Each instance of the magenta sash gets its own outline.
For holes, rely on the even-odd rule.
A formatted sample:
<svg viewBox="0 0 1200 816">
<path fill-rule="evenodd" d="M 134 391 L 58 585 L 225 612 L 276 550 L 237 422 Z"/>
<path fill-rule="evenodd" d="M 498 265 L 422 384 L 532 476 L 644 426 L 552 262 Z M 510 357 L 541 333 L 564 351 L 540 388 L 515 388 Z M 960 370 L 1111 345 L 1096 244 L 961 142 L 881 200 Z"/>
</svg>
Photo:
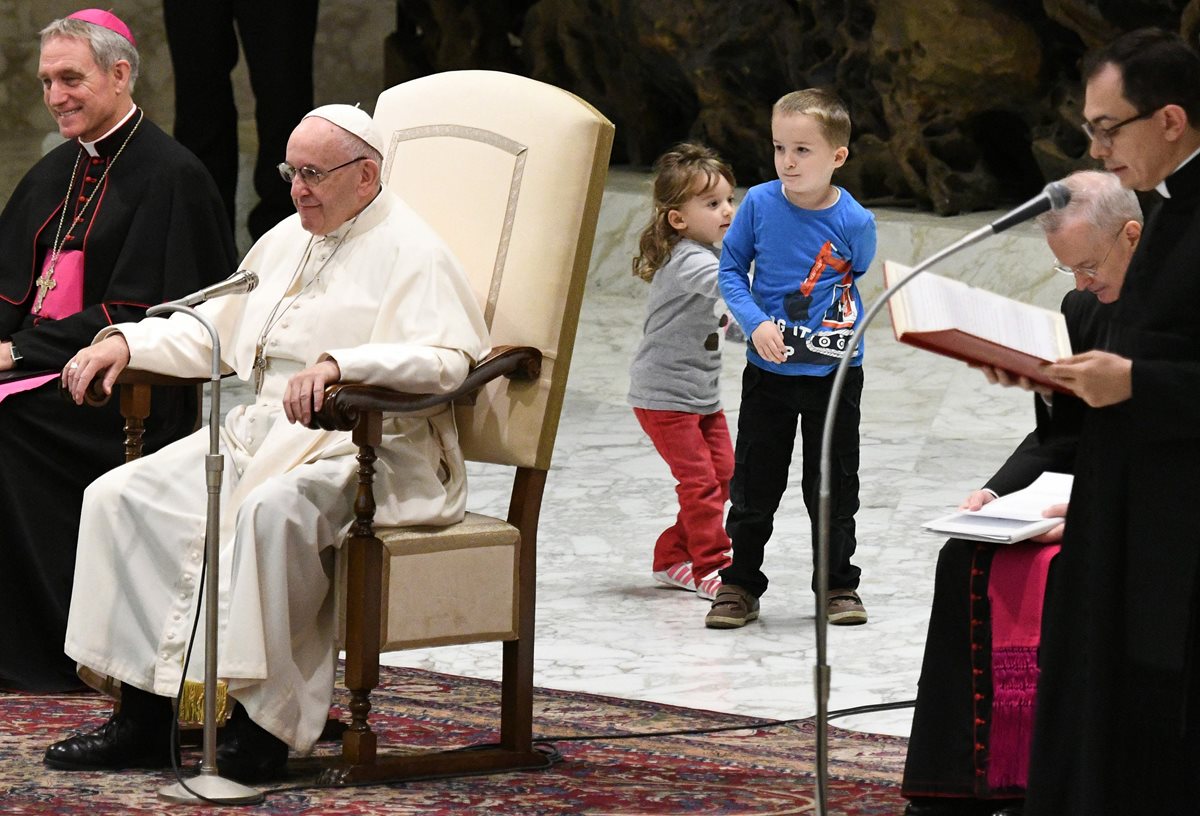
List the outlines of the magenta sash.
<svg viewBox="0 0 1200 816">
<path fill-rule="evenodd" d="M 63 319 L 81 311 L 83 303 L 83 252 L 76 250 L 62 251 L 57 260 L 53 280 L 55 285 L 48 292 L 42 302 L 40 311 L 37 316 L 54 319 Z M 49 267 L 50 254 L 43 267 L 43 276 Z"/>
<path fill-rule="evenodd" d="M 0 401 L 2 401 L 7 397 L 24 391 L 31 390 L 55 379 L 60 375 L 57 373 L 52 373 L 4 383 L 0 384 Z"/>
<path fill-rule="evenodd" d="M 992 626 L 992 722 L 989 742 L 988 785 L 993 789 L 1024 788 L 1027 782 L 1038 674 L 1037 662 L 1044 597 L 1050 563 L 1061 548 L 1057 545 L 1045 545 L 1027 541 L 998 548 L 991 565 L 988 589 Z"/>
</svg>

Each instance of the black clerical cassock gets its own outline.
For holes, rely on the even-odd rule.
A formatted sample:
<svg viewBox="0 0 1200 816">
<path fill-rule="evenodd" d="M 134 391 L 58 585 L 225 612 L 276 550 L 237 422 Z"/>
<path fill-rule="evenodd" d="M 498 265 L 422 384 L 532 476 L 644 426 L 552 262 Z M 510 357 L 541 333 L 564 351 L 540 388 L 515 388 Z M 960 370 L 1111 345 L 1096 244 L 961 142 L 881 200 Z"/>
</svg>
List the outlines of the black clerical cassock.
<svg viewBox="0 0 1200 816">
<path fill-rule="evenodd" d="M 115 131 L 95 144 L 96 157 L 73 141 L 56 148 L 34 166 L 17 187 L 0 216 L 0 340 L 11 340 L 19 355 L 16 371 L 57 371 L 105 325 L 141 319 L 149 306 L 179 297 L 229 275 L 236 267 L 236 251 L 227 218 L 211 177 L 197 159 L 137 110 Z M 50 691 L 79 687 L 73 665 L 62 652 L 71 589 L 82 492 L 94 478 L 123 461 L 123 423 L 114 403 L 102 409 L 77 407 L 59 395 L 56 380 L 0 401 L 0 664 L 0 687 Z M 197 395 L 190 389 L 156 389 L 144 439 L 149 452 L 192 431 L 197 417 Z M 47 261 L 56 256 L 81 261 L 79 310 L 48 309 L 38 293 L 55 291 L 37 279 L 69 283 L 61 269 L 48 276 Z"/>
</svg>

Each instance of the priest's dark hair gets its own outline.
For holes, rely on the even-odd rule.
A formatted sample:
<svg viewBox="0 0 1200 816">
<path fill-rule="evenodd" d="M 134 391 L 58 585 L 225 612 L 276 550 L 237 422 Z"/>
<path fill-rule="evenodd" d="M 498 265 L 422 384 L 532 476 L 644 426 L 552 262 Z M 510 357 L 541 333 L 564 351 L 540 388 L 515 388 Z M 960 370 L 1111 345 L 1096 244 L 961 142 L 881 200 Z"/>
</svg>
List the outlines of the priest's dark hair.
<svg viewBox="0 0 1200 816">
<path fill-rule="evenodd" d="M 87 41 L 97 65 L 107 73 L 120 60 L 126 60 L 130 67 L 128 83 L 128 92 L 132 94 L 139 74 L 140 62 L 138 51 L 131 42 L 121 35 L 102 26 L 81 20 L 68 18 L 61 18 L 50 23 L 40 31 L 40 42 L 43 46 L 51 39 L 58 37 L 69 37 Z"/>
<path fill-rule="evenodd" d="M 1083 67 L 1084 81 L 1089 81 L 1109 64 L 1116 66 L 1121 71 L 1124 97 L 1141 113 L 1150 112 L 1169 104 L 1181 106 L 1186 113 L 1191 127 L 1200 129 L 1200 54 L 1177 33 L 1158 28 L 1142 28 L 1122 35 L 1086 58 Z"/>
</svg>

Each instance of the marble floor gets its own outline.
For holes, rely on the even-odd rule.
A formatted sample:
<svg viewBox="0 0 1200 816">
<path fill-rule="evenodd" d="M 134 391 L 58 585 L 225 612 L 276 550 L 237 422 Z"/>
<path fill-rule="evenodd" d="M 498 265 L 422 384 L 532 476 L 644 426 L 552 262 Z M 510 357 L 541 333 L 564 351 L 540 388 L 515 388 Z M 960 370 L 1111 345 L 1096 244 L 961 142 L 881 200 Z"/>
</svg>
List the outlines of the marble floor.
<svg viewBox="0 0 1200 816">
<path fill-rule="evenodd" d="M 813 682 L 815 639 L 809 524 L 800 496 L 798 466 L 777 518 L 764 569 L 772 580 L 759 620 L 738 631 L 707 630 L 702 623 L 708 605 L 692 594 L 656 586 L 650 575 L 652 543 L 675 514 L 673 482 L 626 405 L 627 365 L 640 333 L 644 285 L 627 274 L 636 234 L 647 208 L 646 175 L 614 170 L 607 189 L 552 471 L 549 476 L 540 529 L 535 677 L 537 685 L 772 718 L 804 717 L 815 713 Z M 832 710 L 915 697 L 939 539 L 920 531 L 919 522 L 942 514 L 990 475 L 1029 428 L 1033 418 L 1028 395 L 987 386 L 981 376 L 962 365 L 895 343 L 885 313 L 867 333 L 863 411 L 858 563 L 863 569 L 861 593 L 871 618 L 866 626 L 829 629 Z M 945 266 L 946 273 L 1052 308 L 1069 283 L 1049 273 L 1050 257 L 1035 228 L 1025 225 L 978 247 Z M 948 244 L 985 221 L 983 214 L 944 219 L 914 213 L 879 211 L 879 257 L 910 263 Z M 385 662 L 486 678 L 500 676 L 500 646 L 486 644 L 388 654 Z M 504 516 L 508 474 L 496 468 L 472 468 L 470 509 Z M 35 156 L 42 134 L 0 134 L 8 161 L 0 179 L 3 199 Z M 911 712 L 900 710 L 837 720 L 844 728 L 907 735 Z M 722 392 L 731 427 L 736 427 L 742 351 L 731 344 L 724 349 Z M 868 304 L 880 293 L 878 260 L 863 287 Z M 239 401 L 238 389 L 225 389 L 225 406 Z"/>
<path fill-rule="evenodd" d="M 610 177 L 540 529 L 535 672 L 537 685 L 773 718 L 814 715 L 815 625 L 809 523 L 800 495 L 798 455 L 763 567 L 771 580 L 759 620 L 740 630 L 709 630 L 702 625 L 708 604 L 692 594 L 657 586 L 650 576 L 653 542 L 675 515 L 673 481 L 626 405 L 627 365 L 640 334 L 644 285 L 628 276 L 629 261 L 645 203 L 645 175 L 617 169 Z M 909 700 L 915 696 L 940 539 L 921 531 L 919 523 L 946 512 L 992 473 L 1032 425 L 1029 395 L 988 386 L 981 375 L 960 364 L 896 343 L 885 313 L 867 333 L 861 440 L 861 509 L 857 515 L 862 596 L 871 619 L 864 627 L 830 627 L 827 645 L 832 677 L 830 709 Z M 991 280 L 996 291 L 1054 307 L 1069 282 L 1053 280 L 1050 257 L 1035 228 L 1026 226 L 981 246 L 949 275 Z M 880 255 L 907 263 L 938 249 L 984 222 L 982 215 L 943 219 L 898 212 L 880 213 Z M 499 677 L 499 646 L 485 644 L 389 654 L 385 662 L 495 679 Z M 508 474 L 479 466 L 472 471 L 470 509 L 504 516 Z M 837 719 L 840 727 L 907 736 L 911 709 Z M 743 350 L 729 343 L 724 350 L 722 394 L 732 430 L 736 425 Z M 868 303 L 879 295 L 875 280 L 864 287 Z"/>
</svg>

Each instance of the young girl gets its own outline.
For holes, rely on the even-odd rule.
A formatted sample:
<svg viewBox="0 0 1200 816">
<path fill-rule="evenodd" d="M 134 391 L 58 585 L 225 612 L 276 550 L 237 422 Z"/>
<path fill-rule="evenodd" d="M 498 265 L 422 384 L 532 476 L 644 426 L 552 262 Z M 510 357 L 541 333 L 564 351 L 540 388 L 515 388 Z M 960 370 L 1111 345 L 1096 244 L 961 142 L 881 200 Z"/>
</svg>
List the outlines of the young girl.
<svg viewBox="0 0 1200 816">
<path fill-rule="evenodd" d="M 659 536 L 654 550 L 653 577 L 668 586 L 696 592 L 703 599 L 712 600 L 722 584 L 716 571 L 728 565 L 729 540 L 723 528 L 724 514 L 734 462 L 729 432 L 719 399 L 720 327 L 715 309 L 718 299 L 718 251 L 715 245 L 721 241 L 733 218 L 733 171 L 711 149 L 684 143 L 660 157 L 654 166 L 654 213 L 640 240 L 640 256 L 634 260 L 634 274 L 651 283 L 643 337 L 632 362 L 629 401 L 638 420 L 677 480 L 676 490 L 680 507 L 676 522 Z"/>
</svg>

